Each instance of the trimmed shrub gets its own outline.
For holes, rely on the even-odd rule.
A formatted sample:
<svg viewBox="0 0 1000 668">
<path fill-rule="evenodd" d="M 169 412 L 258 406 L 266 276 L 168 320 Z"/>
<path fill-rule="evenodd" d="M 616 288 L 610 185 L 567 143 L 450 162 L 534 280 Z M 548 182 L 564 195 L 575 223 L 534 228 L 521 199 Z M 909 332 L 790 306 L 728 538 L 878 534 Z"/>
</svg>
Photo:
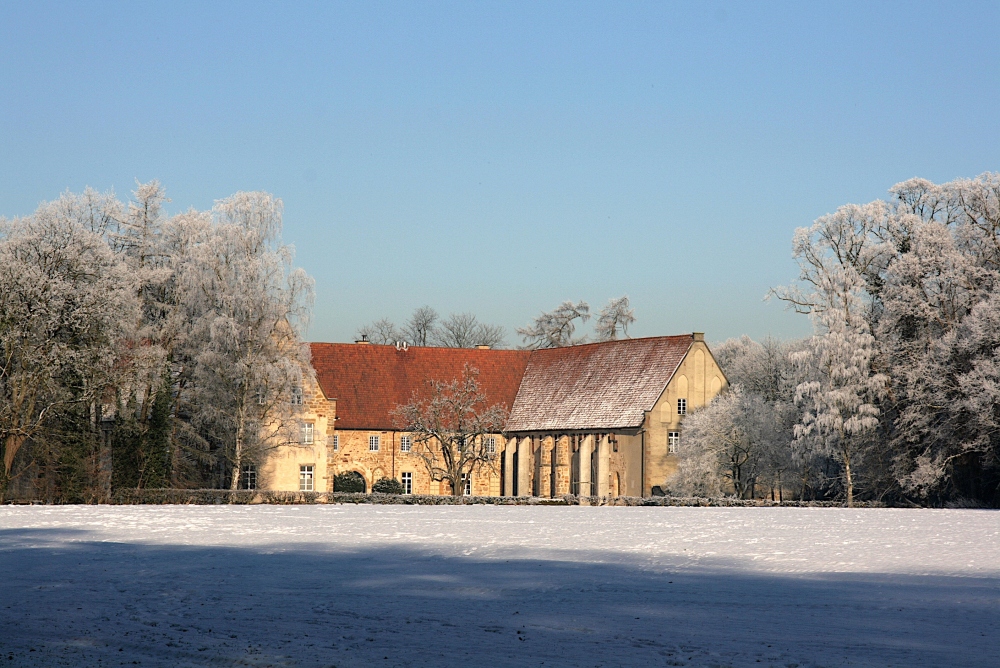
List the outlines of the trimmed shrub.
<svg viewBox="0 0 1000 668">
<path fill-rule="evenodd" d="M 404 491 L 402 484 L 398 480 L 390 478 L 383 477 L 374 483 L 372 490 L 373 493 L 393 494 L 402 494 Z"/>
<path fill-rule="evenodd" d="M 333 491 L 341 493 L 365 493 L 367 490 L 366 482 L 361 474 L 355 471 L 349 471 L 335 475 L 333 482 Z"/>
</svg>

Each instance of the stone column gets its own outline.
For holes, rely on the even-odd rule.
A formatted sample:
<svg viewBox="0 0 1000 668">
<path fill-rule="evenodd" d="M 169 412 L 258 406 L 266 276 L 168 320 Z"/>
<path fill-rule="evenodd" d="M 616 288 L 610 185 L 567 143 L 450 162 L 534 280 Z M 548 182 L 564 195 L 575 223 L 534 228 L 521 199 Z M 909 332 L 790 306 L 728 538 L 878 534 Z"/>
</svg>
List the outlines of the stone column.
<svg viewBox="0 0 1000 668">
<path fill-rule="evenodd" d="M 588 434 L 582 439 L 579 452 L 579 496 L 593 496 L 594 492 L 591 488 L 591 468 L 592 456 L 594 445 L 594 435 Z"/>
<path fill-rule="evenodd" d="M 610 443 L 607 435 L 603 435 L 598 446 L 598 478 L 596 482 L 596 495 L 604 497 L 609 495 L 610 450 Z"/>
<path fill-rule="evenodd" d="M 513 465 L 513 455 L 517 445 L 517 437 L 506 440 L 503 452 L 504 464 L 504 479 L 503 488 L 500 495 L 507 496 L 513 496 L 513 478 L 514 474 Z"/>
<path fill-rule="evenodd" d="M 531 441 L 529 437 L 524 437 L 518 440 L 517 448 L 518 456 L 518 492 L 519 496 L 531 496 L 531 478 L 533 467 L 533 461 L 531 451 Z"/>
<path fill-rule="evenodd" d="M 557 440 L 558 448 L 554 451 L 557 456 L 556 463 L 556 496 L 562 496 L 570 493 L 571 482 L 572 450 L 571 437 L 565 436 Z"/>
<path fill-rule="evenodd" d="M 549 497 L 551 490 L 551 460 L 554 455 L 555 441 L 555 437 L 544 437 L 539 440 L 539 463 L 538 472 L 539 478 L 538 495 L 541 497 Z"/>
</svg>

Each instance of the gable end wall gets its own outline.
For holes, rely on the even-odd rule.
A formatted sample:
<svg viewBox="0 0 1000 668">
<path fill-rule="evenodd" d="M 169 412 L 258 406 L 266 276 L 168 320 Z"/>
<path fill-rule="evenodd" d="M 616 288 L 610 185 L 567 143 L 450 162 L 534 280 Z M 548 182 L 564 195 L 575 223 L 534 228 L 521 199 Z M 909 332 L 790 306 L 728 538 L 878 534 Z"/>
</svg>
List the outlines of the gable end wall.
<svg viewBox="0 0 1000 668">
<path fill-rule="evenodd" d="M 684 448 L 683 417 L 677 413 L 677 399 L 687 398 L 687 413 L 707 405 L 718 394 L 728 387 L 728 381 L 704 341 L 694 341 L 652 410 L 647 413 L 645 423 L 644 480 L 642 494 L 646 496 L 652 495 L 652 487 L 657 486 L 663 487 L 667 479 L 677 471 L 677 456 L 668 452 L 668 434 L 672 431 L 680 431 L 680 447 Z"/>
</svg>

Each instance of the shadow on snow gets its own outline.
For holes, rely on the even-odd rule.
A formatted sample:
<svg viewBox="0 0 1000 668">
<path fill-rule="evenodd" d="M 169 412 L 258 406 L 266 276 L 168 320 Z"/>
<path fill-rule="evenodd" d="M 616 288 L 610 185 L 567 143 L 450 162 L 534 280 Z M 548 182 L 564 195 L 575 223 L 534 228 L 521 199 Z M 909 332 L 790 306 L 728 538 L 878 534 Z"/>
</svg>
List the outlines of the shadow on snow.
<svg viewBox="0 0 1000 668">
<path fill-rule="evenodd" d="M 773 665 L 781 666 L 890 665 L 995 666 L 994 641 L 1000 634 L 1000 578 L 841 574 L 806 577 L 740 573 L 721 563 L 716 570 L 656 572 L 638 567 L 564 560 L 489 559 L 433 556 L 397 548 L 344 552 L 297 547 L 284 551 L 274 545 L 258 549 L 92 542 L 84 530 L 0 530 L 0 665 L 329 666 L 546 665 L 588 666 Z"/>
</svg>

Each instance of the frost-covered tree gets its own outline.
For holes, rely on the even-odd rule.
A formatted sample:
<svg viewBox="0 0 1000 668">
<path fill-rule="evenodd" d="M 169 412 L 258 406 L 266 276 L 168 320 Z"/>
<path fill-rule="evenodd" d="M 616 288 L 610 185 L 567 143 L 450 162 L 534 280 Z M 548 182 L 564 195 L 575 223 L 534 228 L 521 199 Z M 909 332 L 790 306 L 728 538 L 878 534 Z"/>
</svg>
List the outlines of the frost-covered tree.
<svg viewBox="0 0 1000 668">
<path fill-rule="evenodd" d="M 712 346 L 713 353 L 730 383 L 741 386 L 745 392 L 759 396 L 768 402 L 794 402 L 795 389 L 799 381 L 797 367 L 791 356 L 803 348 L 803 341 L 781 341 L 772 337 L 767 337 L 758 342 L 745 335 Z"/>
<path fill-rule="evenodd" d="M 590 319 L 589 306 L 586 302 L 582 301 L 575 304 L 570 301 L 565 301 L 552 311 L 544 312 L 534 319 L 529 326 L 517 329 L 517 333 L 522 337 L 525 348 L 534 349 L 554 348 L 579 344 L 585 342 L 586 337 L 573 339 L 577 321 L 583 323 Z"/>
<path fill-rule="evenodd" d="M 628 326 L 635 322 L 634 311 L 630 306 L 628 295 L 616 299 L 612 299 L 600 312 L 595 325 L 595 331 L 598 341 L 606 341 L 615 340 L 621 337 L 628 338 Z"/>
<path fill-rule="evenodd" d="M 849 507 L 853 505 L 856 467 L 879 424 L 880 411 L 878 401 L 885 395 L 886 375 L 871 371 L 875 350 L 875 339 L 864 327 L 853 326 L 839 318 L 841 314 L 824 311 L 816 315 L 823 322 L 824 331 L 810 339 L 808 351 L 799 354 L 799 359 L 808 366 L 811 379 L 798 385 L 795 398 L 805 409 L 795 432 L 796 442 L 806 451 L 836 456 L 843 466 L 846 501 Z"/>
<path fill-rule="evenodd" d="M 761 396 L 745 392 L 741 386 L 735 384 L 706 407 L 691 414 L 684 421 L 684 436 L 678 455 L 678 474 L 668 481 L 668 488 L 678 495 L 717 496 L 721 493 L 731 493 L 742 499 L 754 498 L 757 489 L 777 472 L 777 489 L 781 489 L 780 474 L 788 467 L 794 413 L 789 414 L 789 403 L 767 403 Z"/>
<path fill-rule="evenodd" d="M 855 468 L 870 435 L 879 427 L 880 400 L 884 395 L 888 378 L 874 369 L 876 342 L 872 332 L 872 323 L 877 312 L 875 299 L 882 284 L 881 275 L 893 255 L 892 245 L 886 242 L 884 232 L 891 229 L 890 213 L 881 202 L 862 207 L 844 206 L 834 214 L 820 218 L 811 228 L 797 230 L 794 245 L 794 255 L 800 267 L 800 283 L 811 287 L 810 293 L 787 289 L 780 297 L 812 315 L 817 333 L 809 340 L 808 349 L 797 356 L 810 370 L 810 378 L 798 386 L 795 400 L 806 408 L 795 430 L 796 442 L 806 450 L 837 456 L 844 468 L 844 487 L 848 506 L 853 505 Z"/>
<path fill-rule="evenodd" d="M 795 405 L 795 390 L 803 379 L 793 356 L 806 347 L 803 341 L 781 341 L 768 337 L 759 342 L 744 336 L 737 339 L 731 339 L 713 347 L 713 352 L 731 385 L 739 388 L 746 397 L 756 397 L 761 401 L 768 419 L 774 422 L 772 428 L 784 435 L 764 452 L 758 478 L 762 489 L 765 484 L 770 488 L 771 497 L 783 501 L 785 488 L 797 480 L 801 482 L 803 489 L 799 496 L 805 496 L 804 488 L 821 463 L 812 460 L 804 453 L 792 453 L 792 431 L 800 416 L 802 410 Z"/>
<path fill-rule="evenodd" d="M 213 210 L 213 223 L 204 240 L 191 246 L 191 257 L 182 265 L 182 303 L 192 326 L 183 346 L 191 367 L 185 370 L 187 384 L 182 398 L 196 430 L 215 443 L 229 465 L 230 489 L 237 489 L 243 465 L 258 463 L 265 449 L 278 445 L 298 442 L 298 405 L 294 401 L 311 371 L 307 348 L 300 339 L 307 324 L 313 295 L 313 280 L 301 270 L 291 268 L 293 249 L 281 243 L 282 202 L 268 193 L 242 192 L 217 202 Z"/>
<path fill-rule="evenodd" d="M 976 386 L 979 370 L 987 370 L 995 350 L 987 340 L 969 347 L 964 344 L 975 339 L 973 313 L 981 318 L 990 311 L 989 297 L 996 288 L 1000 259 L 1000 176 L 993 174 L 938 185 L 922 179 L 912 179 L 892 187 L 890 200 L 845 206 L 795 234 L 794 253 L 800 265 L 801 290 L 779 291 L 779 296 L 816 318 L 817 330 L 811 362 L 818 376 L 803 387 L 802 398 L 813 402 L 814 425 L 802 424 L 802 430 L 821 429 L 816 392 L 837 392 L 841 401 L 828 402 L 828 414 L 854 434 L 849 440 L 864 448 L 866 476 L 879 479 L 884 492 L 891 476 L 901 493 L 926 499 L 958 494 L 962 476 L 974 481 L 985 471 L 1000 485 L 1000 474 L 995 463 L 999 443 L 990 425 L 965 391 Z M 974 492 L 965 484 L 966 493 L 997 496 L 997 489 Z"/>
<path fill-rule="evenodd" d="M 162 487 L 167 485 L 170 468 L 170 435 L 173 430 L 174 398 L 171 376 L 173 345 L 180 327 L 174 265 L 177 258 L 164 237 L 164 227 L 168 222 L 162 206 L 167 200 L 163 187 L 156 180 L 138 184 L 120 219 L 106 234 L 111 247 L 126 264 L 136 283 L 136 294 L 140 307 L 125 365 L 128 372 L 116 388 L 115 426 L 111 435 L 113 466 L 112 486 L 117 487 Z"/>
<path fill-rule="evenodd" d="M 118 213 L 113 201 L 90 192 L 79 198 L 67 194 L 54 202 L 41 205 L 32 216 L 0 222 L 0 419 L 0 445 L 3 449 L 3 466 L 0 472 L 0 497 L 4 491 L 16 457 L 26 443 L 41 436 L 49 421 L 79 405 L 92 436 L 87 447 L 95 447 L 105 389 L 113 385 L 120 370 L 118 363 L 138 314 L 134 277 L 98 234 Z"/>
<path fill-rule="evenodd" d="M 431 397 L 423 400 L 415 396 L 409 404 L 395 407 L 394 413 L 399 429 L 413 434 L 412 453 L 420 457 L 424 463 L 432 480 L 449 482 L 454 496 L 463 495 L 463 480 L 483 467 L 493 467 L 497 456 L 485 438 L 502 430 L 507 418 L 507 410 L 499 404 L 490 406 L 478 380 L 479 371 L 466 365 L 462 377 L 447 381 L 433 381 Z"/>
</svg>

